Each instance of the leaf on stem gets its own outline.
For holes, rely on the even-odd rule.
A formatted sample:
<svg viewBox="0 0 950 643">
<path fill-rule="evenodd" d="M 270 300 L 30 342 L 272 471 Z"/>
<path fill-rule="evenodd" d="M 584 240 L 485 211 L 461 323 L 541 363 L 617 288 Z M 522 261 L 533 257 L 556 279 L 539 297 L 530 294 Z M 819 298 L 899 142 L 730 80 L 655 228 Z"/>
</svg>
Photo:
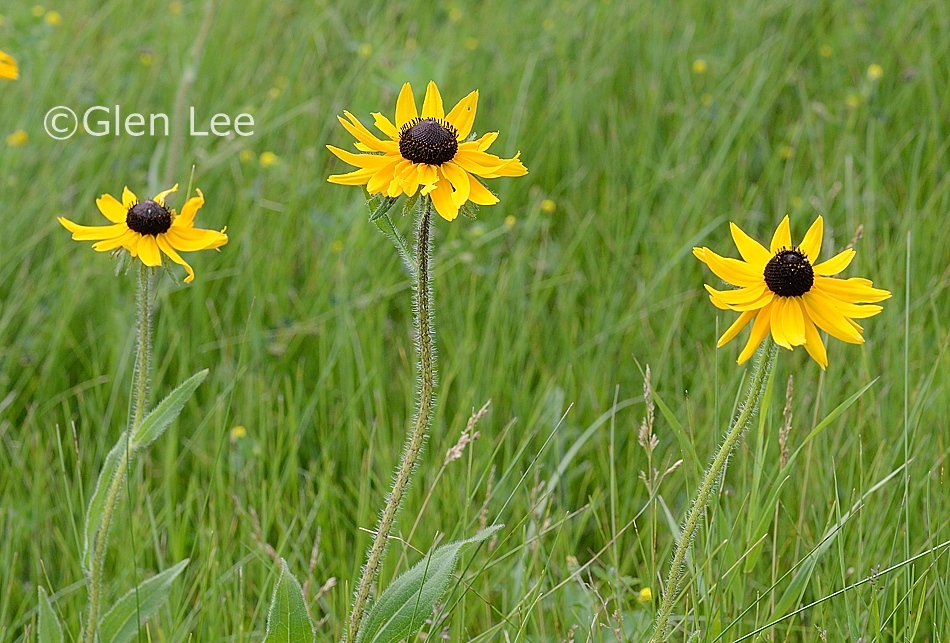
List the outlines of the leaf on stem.
<svg viewBox="0 0 950 643">
<path fill-rule="evenodd" d="M 104 643 L 129 643 L 137 633 L 140 623 L 153 616 L 166 601 L 174 581 L 190 562 L 188 558 L 144 581 L 124 595 L 102 618 L 99 625 L 99 638 Z"/>
<path fill-rule="evenodd" d="M 431 615 L 432 607 L 440 600 L 451 581 L 459 559 L 467 549 L 484 541 L 501 529 L 504 525 L 494 525 L 465 540 L 458 541 L 441 546 L 395 580 L 371 607 L 357 636 L 356 643 L 395 643 L 414 635 Z"/>
<path fill-rule="evenodd" d="M 38 589 L 39 598 L 38 601 L 38 628 L 37 637 L 38 643 L 63 643 L 64 637 L 63 631 L 58 618 L 51 605 L 45 590 L 41 585 Z"/>
<path fill-rule="evenodd" d="M 268 616 L 266 635 L 263 643 L 299 643 L 307 641 L 312 643 L 316 640 L 313 623 L 308 612 L 300 583 L 291 573 L 285 560 L 281 558 L 281 573 L 274 590 Z"/>
</svg>

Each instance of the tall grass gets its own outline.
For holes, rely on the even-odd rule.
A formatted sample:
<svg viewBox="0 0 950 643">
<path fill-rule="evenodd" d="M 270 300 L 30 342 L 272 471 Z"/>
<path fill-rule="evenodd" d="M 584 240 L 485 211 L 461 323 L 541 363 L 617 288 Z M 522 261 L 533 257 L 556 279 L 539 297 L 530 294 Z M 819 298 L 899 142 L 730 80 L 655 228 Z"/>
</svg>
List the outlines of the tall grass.
<svg viewBox="0 0 950 643">
<path fill-rule="evenodd" d="M 819 212 L 826 218 L 826 251 L 846 246 L 861 229 L 852 270 L 896 294 L 868 324 L 865 346 L 829 345 L 830 368 L 822 374 L 802 350 L 780 354 L 758 424 L 744 438 L 691 552 L 689 584 L 676 612 L 703 641 L 731 640 L 948 540 L 948 327 L 950 8 L 943 2 L 656 4 L 620 2 L 249 2 L 219 4 L 191 95 L 197 116 L 252 111 L 258 126 L 252 139 L 185 138 L 177 180 L 186 184 L 191 165 L 207 199 L 201 221 L 210 228 L 228 225 L 229 246 L 193 257 L 199 278 L 188 288 L 169 278 L 160 282 L 154 384 L 165 389 L 205 366 L 212 373 L 174 427 L 133 467 L 131 513 L 123 506 L 106 565 L 118 588 L 186 557 L 193 560 L 164 612 L 149 624 L 152 640 L 259 641 L 281 556 L 307 587 L 320 638 L 339 640 L 360 565 L 413 409 L 410 284 L 387 240 L 369 225 L 359 193 L 325 183 L 341 167 L 322 146 L 349 142 L 334 119 L 345 108 L 362 117 L 394 102 L 400 85 L 436 80 L 448 101 L 480 88 L 479 125 L 500 129 L 499 153 L 519 151 L 532 173 L 520 180 L 495 182 L 502 201 L 470 221 L 435 225 L 442 376 L 432 435 L 395 532 L 405 538 L 472 409 L 493 400 L 477 441 L 439 477 L 411 543 L 396 543 L 381 572 L 386 583 L 438 540 L 469 535 L 486 519 L 509 525 L 473 562 L 434 628 L 455 640 L 637 640 L 651 625 L 654 605 L 637 601 L 643 586 L 659 597 L 674 537 L 706 463 L 729 421 L 744 371 L 734 365 L 738 341 L 716 352 L 716 331 L 732 320 L 709 307 L 692 245 L 728 248 L 728 219 L 762 239 L 787 212 L 798 237 Z M 33 640 L 37 583 L 62 590 L 52 598 L 69 631 L 78 632 L 85 591 L 78 558 L 82 513 L 102 459 L 121 431 L 134 338 L 131 279 L 113 279 L 111 262 L 71 243 L 54 216 L 96 224 L 95 196 L 147 182 L 153 155 L 168 139 L 82 136 L 58 143 L 43 134 L 42 117 L 52 106 L 122 105 L 124 111 L 169 113 L 204 7 L 188 1 L 177 15 L 163 2 L 77 0 L 59 7 L 64 23 L 47 26 L 26 1 L 4 6 L 0 42 L 20 62 L 21 80 L 0 87 L 0 134 L 26 129 L 29 142 L 0 153 L 0 642 Z M 950 636 L 949 558 L 939 550 L 795 615 L 771 629 L 772 640 L 879 640 L 944 640 Z M 652 498 L 638 475 L 648 460 L 637 440 L 644 364 L 650 364 L 658 407 L 654 461 L 662 468 L 684 458 Z M 794 373 L 790 449 L 804 448 L 782 470 L 778 443 L 786 380 Z M 805 445 L 809 433 L 841 403 L 870 383 L 866 391 Z M 267 168 L 256 160 L 267 150 L 280 160 Z M 877 82 L 865 73 L 872 62 L 885 70 Z M 797 571 L 801 587 L 782 601 Z"/>
</svg>

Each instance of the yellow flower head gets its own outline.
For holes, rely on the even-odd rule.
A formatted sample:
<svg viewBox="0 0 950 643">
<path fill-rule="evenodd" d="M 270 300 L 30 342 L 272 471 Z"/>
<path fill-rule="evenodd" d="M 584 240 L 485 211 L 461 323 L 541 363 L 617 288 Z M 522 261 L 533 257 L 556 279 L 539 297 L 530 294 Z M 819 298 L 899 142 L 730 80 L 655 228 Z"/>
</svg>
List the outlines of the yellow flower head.
<svg viewBox="0 0 950 643">
<path fill-rule="evenodd" d="M 23 129 L 17 130 L 6 137 L 7 146 L 16 147 L 24 145 L 28 140 L 28 134 Z"/>
<path fill-rule="evenodd" d="M 474 177 L 490 178 L 524 176 L 528 171 L 519 159 L 520 153 L 510 159 L 502 159 L 486 151 L 498 136 L 497 132 L 488 133 L 476 140 L 466 141 L 472 130 L 478 99 L 477 89 L 460 100 L 447 115 L 444 110 L 442 98 L 435 83 L 429 81 L 420 117 L 409 82 L 404 84 L 396 103 L 395 124 L 382 114 L 373 112 L 375 126 L 390 140 L 380 140 L 349 112 L 344 111 L 346 118 L 338 117 L 341 123 L 357 140 L 355 148 L 367 154 L 356 154 L 328 145 L 328 149 L 343 161 L 360 169 L 346 174 L 329 176 L 328 181 L 343 185 L 365 185 L 370 194 L 384 194 L 392 198 L 404 194 L 412 197 L 418 189 L 421 194 L 430 196 L 438 213 L 450 222 L 457 217 L 460 207 L 468 201 L 481 205 L 492 205 L 500 201 Z"/>
<path fill-rule="evenodd" d="M 198 196 L 188 199 L 179 215 L 165 206 L 165 198 L 171 193 L 177 191 L 177 183 L 173 188 L 163 191 L 154 198 L 141 201 L 126 187 L 123 192 L 122 203 L 107 193 L 95 201 L 101 213 L 114 224 L 105 226 L 86 226 L 78 225 L 62 217 L 58 218 L 59 222 L 72 233 L 72 239 L 79 241 L 98 241 L 92 246 L 95 251 L 104 252 L 124 248 L 148 266 L 161 266 L 163 253 L 176 263 L 184 267 L 188 274 L 184 281 L 189 284 L 194 278 L 194 271 L 176 251 L 187 252 L 217 248 L 227 243 L 228 237 L 224 232 L 194 228 L 194 217 L 205 202 L 201 190 L 196 190 Z"/>
<path fill-rule="evenodd" d="M 823 370 L 827 365 L 827 355 L 817 328 L 845 342 L 859 344 L 864 342 L 863 329 L 855 320 L 879 314 L 883 307 L 869 304 L 889 299 L 892 293 L 874 287 L 870 280 L 859 278 L 839 279 L 831 277 L 846 269 L 856 254 L 850 247 L 821 263 L 814 263 L 822 247 L 823 219 L 819 216 L 807 232 L 800 245 L 792 246 L 788 217 L 786 215 L 772 238 L 770 249 L 764 247 L 731 222 L 731 232 L 742 259 L 723 258 L 706 247 L 693 249 L 693 254 L 723 280 L 740 288 L 719 292 L 706 284 L 712 303 L 720 309 L 737 311 L 742 313 L 717 342 L 720 347 L 734 338 L 742 328 L 754 319 L 750 337 L 738 360 L 739 365 L 748 360 L 770 331 L 775 343 L 788 349 L 802 345 Z"/>
<path fill-rule="evenodd" d="M 19 73 L 16 61 L 12 56 L 0 50 L 0 78 L 4 79 L 15 80 L 19 78 Z"/>
</svg>

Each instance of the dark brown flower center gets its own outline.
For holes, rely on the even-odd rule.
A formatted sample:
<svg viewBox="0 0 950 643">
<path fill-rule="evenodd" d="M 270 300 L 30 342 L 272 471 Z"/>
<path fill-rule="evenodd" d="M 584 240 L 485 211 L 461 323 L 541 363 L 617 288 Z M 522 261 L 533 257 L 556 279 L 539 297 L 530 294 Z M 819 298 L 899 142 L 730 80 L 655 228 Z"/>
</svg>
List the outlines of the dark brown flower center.
<svg viewBox="0 0 950 643">
<path fill-rule="evenodd" d="M 404 124 L 400 131 L 399 138 L 399 149 L 402 157 L 414 163 L 422 163 L 432 165 L 440 165 L 453 159 L 458 150 L 457 129 L 446 121 L 441 119 L 427 118 L 422 119 L 416 118 Z"/>
<path fill-rule="evenodd" d="M 798 249 L 780 249 L 767 264 L 764 270 L 764 279 L 768 288 L 775 294 L 782 297 L 798 297 L 811 290 L 814 283 L 814 271 L 806 255 Z"/>
<path fill-rule="evenodd" d="M 160 204 L 152 200 L 144 200 L 133 205 L 128 211 L 126 219 L 127 226 L 132 230 L 141 234 L 154 236 L 167 232 L 171 225 L 172 221 L 171 213 Z"/>
</svg>

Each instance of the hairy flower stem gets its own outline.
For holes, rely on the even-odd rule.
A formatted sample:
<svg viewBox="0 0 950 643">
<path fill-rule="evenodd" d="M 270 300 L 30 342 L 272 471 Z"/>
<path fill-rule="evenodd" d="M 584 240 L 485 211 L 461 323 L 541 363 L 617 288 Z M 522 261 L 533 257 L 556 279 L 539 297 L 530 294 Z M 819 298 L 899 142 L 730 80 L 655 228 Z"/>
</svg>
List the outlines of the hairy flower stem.
<svg viewBox="0 0 950 643">
<path fill-rule="evenodd" d="M 742 406 L 738 416 L 730 429 L 712 463 L 706 472 L 700 488 L 693 502 L 675 551 L 665 586 L 651 643 L 660 643 L 666 641 L 669 633 L 669 619 L 683 579 L 685 558 L 700 520 L 708 505 L 719 482 L 724 468 L 732 452 L 758 408 L 767 379 L 776 355 L 776 349 L 770 337 L 767 337 L 755 363 L 746 399 Z"/>
<path fill-rule="evenodd" d="M 143 420 L 148 393 L 148 378 L 151 354 L 150 332 L 151 326 L 150 286 L 152 269 L 143 264 L 139 266 L 137 301 L 138 305 L 137 348 L 132 395 L 132 404 L 124 446 L 114 475 L 111 479 L 99 529 L 95 533 L 92 548 L 92 556 L 88 579 L 89 609 L 85 631 L 85 643 L 95 643 L 97 630 L 105 552 L 115 506 L 123 483 L 126 479 L 131 455 L 130 450 L 131 437 Z"/>
<path fill-rule="evenodd" d="M 414 303 L 416 339 L 418 356 L 419 388 L 417 393 L 418 405 L 413 431 L 407 438 L 406 444 L 393 486 L 382 515 L 360 579 L 348 627 L 347 641 L 354 643 L 363 619 L 371 587 L 377 575 L 393 524 L 423 446 L 434 405 L 434 395 L 436 372 L 434 348 L 434 335 L 432 297 L 430 273 L 432 203 L 430 198 L 424 197 L 416 231 L 416 259 Z"/>
</svg>

